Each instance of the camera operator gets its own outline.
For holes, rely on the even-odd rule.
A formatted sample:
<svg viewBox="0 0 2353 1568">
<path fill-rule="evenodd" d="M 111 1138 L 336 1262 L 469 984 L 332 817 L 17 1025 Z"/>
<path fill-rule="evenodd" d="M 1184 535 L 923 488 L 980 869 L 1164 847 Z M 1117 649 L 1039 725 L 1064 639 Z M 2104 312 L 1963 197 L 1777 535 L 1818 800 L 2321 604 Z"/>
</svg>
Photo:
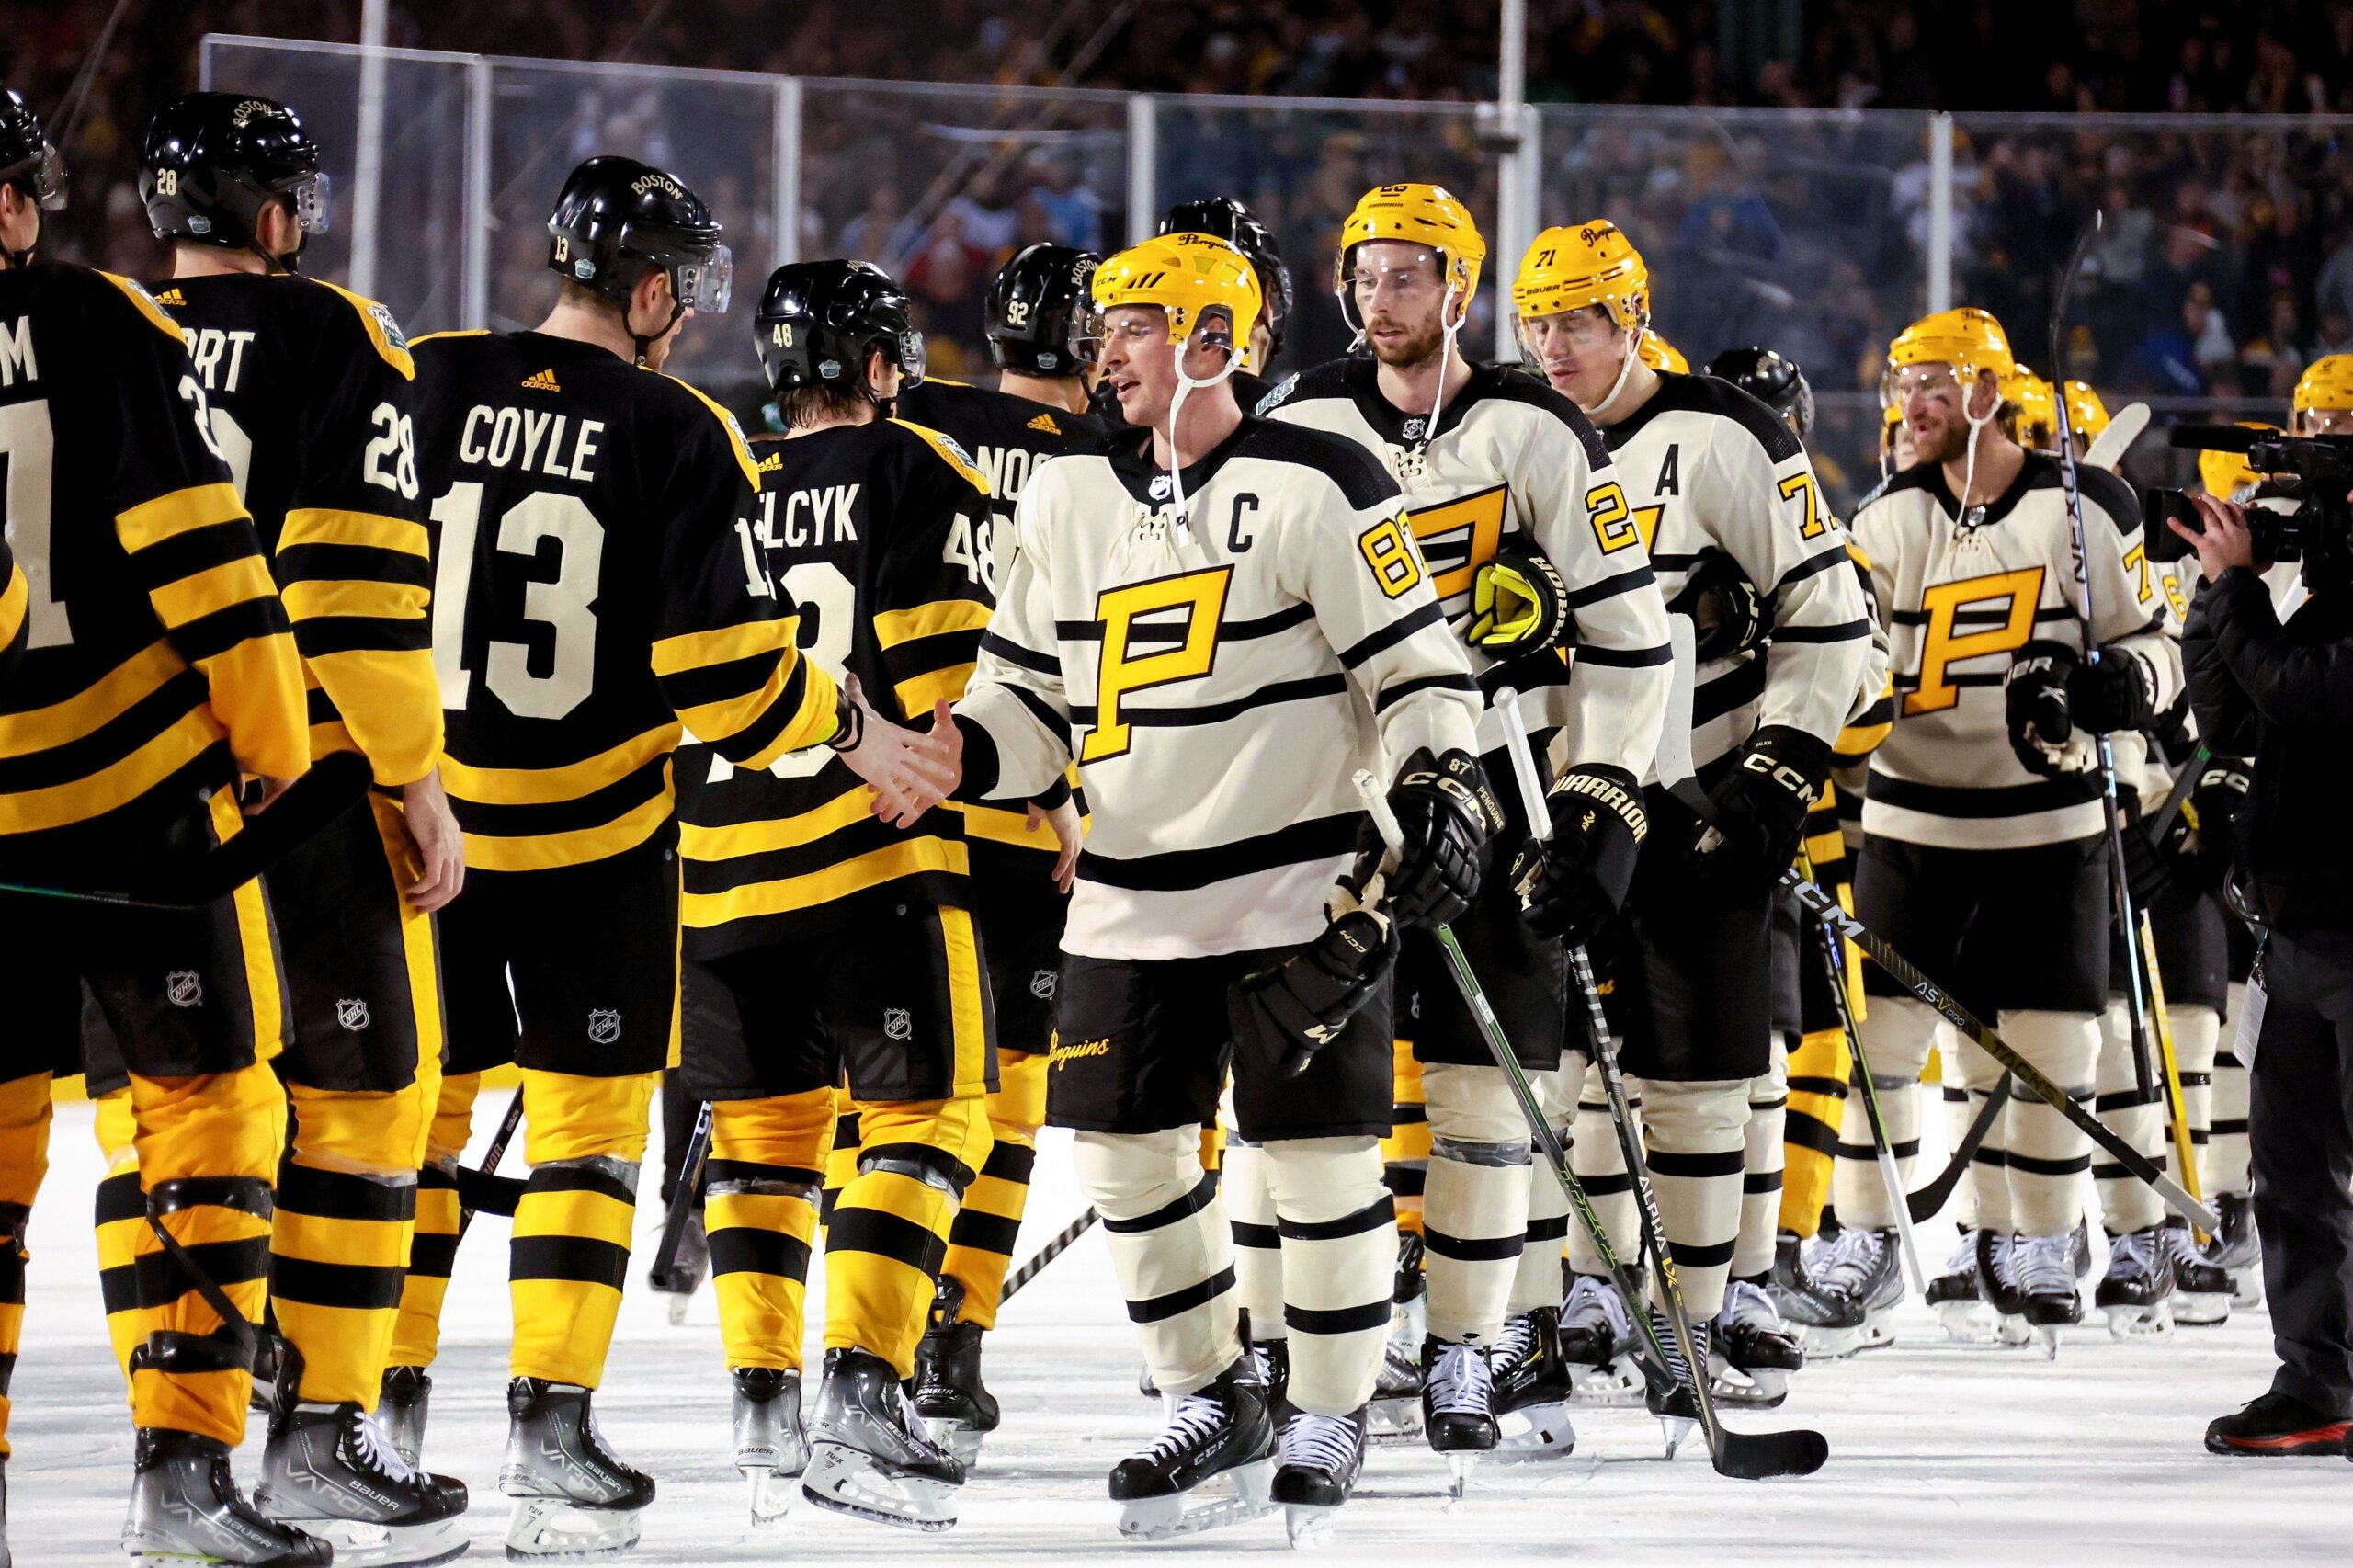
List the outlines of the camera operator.
<svg viewBox="0 0 2353 1568">
<path fill-rule="evenodd" d="M 2195 502 L 2200 529 L 2169 518 L 2169 526 L 2196 551 L 2204 581 L 2188 618 L 2183 644 L 2188 687 L 2200 732 L 2217 751 L 2254 756 L 2253 783 L 2236 846 L 2239 888 L 2261 940 L 2242 1039 L 2254 1035 L 2250 1116 L 2256 1212 L 2279 1366 L 2268 1393 L 2208 1426 L 2206 1447 L 2222 1454 L 2303 1454 L 2341 1451 L 2353 1426 L 2353 834 L 2339 801 L 2353 759 L 2353 545 L 2337 528 L 2302 529 L 2305 598 L 2283 624 L 2261 574 L 2268 565 L 2245 508 L 2204 495 Z"/>
</svg>

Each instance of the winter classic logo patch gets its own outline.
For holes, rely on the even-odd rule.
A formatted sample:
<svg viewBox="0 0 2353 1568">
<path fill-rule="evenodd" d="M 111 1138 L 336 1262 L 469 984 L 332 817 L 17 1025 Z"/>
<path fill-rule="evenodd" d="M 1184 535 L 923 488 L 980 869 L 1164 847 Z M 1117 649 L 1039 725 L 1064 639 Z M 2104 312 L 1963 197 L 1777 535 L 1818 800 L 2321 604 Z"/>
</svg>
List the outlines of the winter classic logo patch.
<svg viewBox="0 0 2353 1568">
<path fill-rule="evenodd" d="M 618 1010 L 597 1009 L 589 1012 L 587 1025 L 587 1038 L 594 1044 L 608 1045 L 617 1041 L 621 1030 L 621 1017 Z"/>
</svg>

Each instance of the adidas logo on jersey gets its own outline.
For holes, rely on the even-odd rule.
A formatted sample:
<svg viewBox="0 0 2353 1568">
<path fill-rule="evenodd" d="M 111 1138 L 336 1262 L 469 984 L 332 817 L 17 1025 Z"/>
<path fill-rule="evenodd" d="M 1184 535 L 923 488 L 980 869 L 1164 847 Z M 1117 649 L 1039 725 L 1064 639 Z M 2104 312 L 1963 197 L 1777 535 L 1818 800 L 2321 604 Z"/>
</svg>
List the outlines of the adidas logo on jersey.
<svg viewBox="0 0 2353 1568">
<path fill-rule="evenodd" d="M 520 384 L 526 389 L 556 392 L 561 390 L 551 368 L 525 379 Z"/>
<path fill-rule="evenodd" d="M 1061 433 L 1058 426 L 1050 414 L 1042 413 L 1027 423 L 1027 428 L 1037 430 L 1049 434 L 1057 435 Z"/>
<path fill-rule="evenodd" d="M 165 290 L 154 297 L 156 302 L 162 305 L 175 307 L 185 307 L 186 301 L 183 292 L 176 288 Z"/>
</svg>

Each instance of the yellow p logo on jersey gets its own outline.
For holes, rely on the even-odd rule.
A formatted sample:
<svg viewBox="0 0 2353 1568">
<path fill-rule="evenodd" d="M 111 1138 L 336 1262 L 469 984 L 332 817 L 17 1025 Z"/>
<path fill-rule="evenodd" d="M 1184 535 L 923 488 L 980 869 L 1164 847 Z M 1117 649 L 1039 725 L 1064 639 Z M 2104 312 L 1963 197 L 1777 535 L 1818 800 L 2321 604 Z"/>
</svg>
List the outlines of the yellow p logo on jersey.
<svg viewBox="0 0 2353 1568">
<path fill-rule="evenodd" d="M 1131 727 L 1120 716 L 1123 699 L 1134 692 L 1206 676 L 1211 668 L 1233 566 L 1224 566 L 1103 590 L 1097 597 L 1097 619 L 1104 630 L 1097 681 L 1097 722 L 1079 748 L 1078 762 L 1087 764 L 1124 755 L 1131 745 Z M 1175 631 L 1173 625 L 1136 629 L 1139 617 L 1181 608 L 1188 611 L 1179 646 L 1131 657 L 1131 645 L 1140 640 L 1163 641 L 1156 633 Z"/>
</svg>

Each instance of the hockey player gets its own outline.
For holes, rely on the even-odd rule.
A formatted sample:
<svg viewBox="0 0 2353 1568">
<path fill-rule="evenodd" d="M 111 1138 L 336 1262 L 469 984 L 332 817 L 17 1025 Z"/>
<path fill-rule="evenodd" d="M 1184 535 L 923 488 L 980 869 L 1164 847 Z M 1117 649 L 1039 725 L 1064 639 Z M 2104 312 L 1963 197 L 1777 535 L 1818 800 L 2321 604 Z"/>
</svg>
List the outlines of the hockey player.
<svg viewBox="0 0 2353 1568">
<path fill-rule="evenodd" d="M 802 1493 L 822 1507 L 927 1530 L 950 1527 L 963 1464 L 927 1436 L 907 1392 L 960 1202 L 991 1152 L 983 1096 L 996 1088 L 993 1006 L 971 898 L 967 844 L 954 813 L 934 812 L 904 835 L 870 815 L 859 778 L 826 753 L 811 753 L 755 770 L 698 744 L 677 758 L 685 877 L 684 1079 L 714 1109 L 709 1224 L 727 1358 L 734 1377 L 737 1465 L 753 1477 L 756 1522 L 779 1513 L 806 1449 Z M 903 385 L 920 382 L 925 358 L 903 291 L 881 270 L 856 261 L 819 261 L 780 267 L 767 282 L 754 338 L 791 434 L 764 457 L 756 540 L 763 572 L 817 617 L 813 653 L 915 717 L 961 691 L 990 611 L 972 538 L 988 507 L 986 482 L 951 438 L 889 415 Z M 835 1080 L 846 1076 L 863 1145 L 828 1217 L 824 1380 L 804 1444 L 800 1419 L 803 1277 L 817 1218 L 813 1191 L 833 1138 Z"/>
<path fill-rule="evenodd" d="M 1710 829 L 1662 788 L 1647 791 L 1651 826 L 1620 937 L 1612 1020 L 1626 1038 L 1626 1069 L 1643 1080 L 1646 1161 L 1693 1324 L 1713 1323 L 1716 1350 L 1745 1378 L 1791 1370 L 1801 1359 L 1768 1294 L 1749 1281 L 1726 1289 L 1741 1227 L 1750 1105 L 1782 1099 L 1783 1066 L 1774 1033 L 1772 884 L 1799 850 L 1809 807 L 1819 799 L 1840 727 L 1859 709 L 1871 655 L 1869 618 L 1839 526 L 1822 498 L 1802 447 L 1774 412 L 1725 381 L 1654 369 L 1641 353 L 1649 335 L 1649 278 L 1645 263 L 1615 224 L 1597 220 L 1541 233 L 1521 263 L 1513 293 L 1528 355 L 1600 429 L 1630 506 L 1623 525 L 1646 542 L 1670 608 L 1689 607 L 1712 580 L 1748 585 L 1775 631 L 1763 647 L 1704 650 L 1696 676 L 1692 757 L 1718 820 Z M 1571 1258 L 1580 1276 L 1563 1310 L 1563 1330 L 1606 1358 L 1624 1319 L 1591 1251 L 1572 1235 Z M 1608 1135 L 1578 1138 L 1598 1176 L 1610 1171 Z M 1631 1212 L 1613 1203 L 1610 1233 L 1623 1254 L 1632 1253 Z M 1546 855 L 1546 882 L 1557 887 L 1564 842 L 1557 835 Z M 1552 925 L 1540 898 L 1529 914 Z"/>
<path fill-rule="evenodd" d="M 1506 686 L 1522 691 L 1528 724 L 1556 742 L 1559 778 L 1549 790 L 1569 888 L 1551 896 L 1573 941 L 1593 935 L 1622 903 L 1646 828 L 1638 781 L 1650 766 L 1672 673 L 1665 606 L 1598 435 L 1567 399 L 1518 370 L 1471 362 L 1457 346 L 1487 248 L 1466 210 L 1439 187 L 1384 185 L 1361 197 L 1340 233 L 1336 288 L 1372 357 L 1337 360 L 1287 380 L 1261 407 L 1274 419 L 1338 435 L 1367 450 L 1400 482 L 1434 589 L 1487 695 Z M 1558 1187 L 1530 1165 L 1529 1127 L 1433 940 L 1407 934 L 1397 978 L 1397 1038 L 1413 1052 L 1430 1144 L 1422 1214 L 1427 1288 L 1422 1420 L 1430 1446 L 1462 1463 L 1500 1442 L 1491 1357 L 1504 1330 L 1535 1182 Z M 1506 809 L 1506 829 L 1489 843 L 1478 903 L 1456 926 L 1528 1072 L 1583 1079 L 1582 1006 L 1571 1013 L 1563 947 L 1528 929 L 1508 869 L 1528 842 L 1524 809 Z M 1554 1379 L 1549 1402 L 1522 1388 L 1516 1430 L 1562 1449 L 1570 1441 L 1564 1404 L 1565 1381 Z M 1284 1279 L 1270 1235 L 1266 1258 L 1239 1271 L 1254 1325 L 1276 1322 Z M 1540 1306 L 1524 1338 L 1540 1355 L 1556 1340 L 1557 1247 Z M 1479 746 L 1489 777 L 1507 771 L 1501 712 L 1483 718 Z M 1229 1182 L 1239 1191 L 1252 1150 L 1228 1149 Z"/>
<path fill-rule="evenodd" d="M 1245 203 L 1233 197 L 1218 196 L 1176 203 L 1162 216 L 1157 232 L 1162 235 L 1188 233 L 1208 234 L 1226 242 L 1248 259 L 1260 290 L 1261 309 L 1245 345 L 1242 368 L 1233 372 L 1231 382 L 1237 403 L 1245 413 L 1257 412 L 1274 385 L 1266 378 L 1273 358 L 1282 347 L 1286 325 L 1295 303 L 1292 278 L 1272 234 Z"/>
<path fill-rule="evenodd" d="M 917 1355 L 915 1407 L 968 1465 L 997 1421 L 996 1403 L 981 1380 L 981 1337 L 995 1326 L 997 1305 L 1021 1222 L 1044 1103 L 1063 918 L 1080 808 L 1067 778 L 1017 813 L 971 802 L 963 808 L 965 842 L 971 859 L 970 905 L 984 948 L 997 1027 L 999 1085 L 986 1101 L 994 1142 L 977 1178 L 966 1188 L 940 1270 L 941 1295 Z M 986 302 L 983 324 L 992 359 L 1003 371 L 997 390 L 924 379 L 898 393 L 898 416 L 953 439 L 989 482 L 989 515 L 974 521 L 956 513 L 945 550 L 964 573 L 966 588 L 991 603 L 1015 549 L 1013 511 L 1029 474 L 1055 452 L 1106 432 L 1087 410 L 1087 382 L 1097 368 L 1101 324 L 1089 290 L 1099 256 L 1063 246 L 1037 244 L 1017 254 L 995 277 Z"/>
<path fill-rule="evenodd" d="M 2075 595 L 2075 552 L 2057 459 L 2024 450 L 1999 429 L 2000 387 L 2015 367 L 1998 323 L 1967 307 L 1915 322 L 1892 345 L 1887 380 L 1925 460 L 1891 483 L 1855 518 L 1894 642 L 1899 705 L 1893 733 L 1874 755 L 1856 892 L 1859 916 L 1953 990 L 2041 1071 L 2076 1093 L 2092 1088 L 2109 969 L 2108 856 L 2091 736 L 2143 726 L 2181 689 L 2178 655 L 2164 631 L 2168 609 L 2147 568 L 2133 495 L 2104 470 L 2080 467 L 2090 625 Z M 1977 1193 L 1979 1283 L 2014 1337 L 2039 1331 L 2048 1346 L 2078 1317 L 2076 1183 L 2090 1163 L 2085 1139 L 2040 1099 L 2017 1096 L 1987 1141 Z M 1844 1231 L 1823 1276 L 1849 1281 L 1848 1294 L 1880 1302 L 1895 1297 L 1894 1222 L 1882 1185 L 1863 1160 L 1844 1159 L 1833 1184 Z M 1883 1082 L 1882 1109 L 1897 1144 L 1913 1141 L 1917 1119 L 1915 1077 L 1936 1036 L 1936 1015 L 1874 972 L 1863 1037 Z M 1962 1041 L 1956 1075 L 1972 1094 L 1990 1093 L 1999 1074 L 1989 1056 Z M 1860 1146 L 1869 1131 L 1851 1105 L 1841 1145 Z"/>
<path fill-rule="evenodd" d="M 651 1096 L 674 1047 L 678 996 L 672 758 L 684 729 L 746 769 L 822 743 L 887 792 L 908 754 L 904 737 L 797 649 L 793 598 L 762 569 L 755 534 L 756 472 L 731 417 L 690 388 L 658 372 L 689 313 L 725 310 L 730 262 L 716 220 L 674 176 L 629 158 L 597 157 L 572 172 L 551 215 L 549 266 L 564 279 L 561 296 L 538 331 L 434 335 L 417 341 L 419 464 L 440 532 L 433 639 L 448 722 L 445 776 L 465 837 L 468 887 L 441 916 L 453 1070 L 435 1141 L 460 1148 L 474 1074 L 511 1057 L 522 1068 L 529 1178 L 516 1212 L 510 1266 L 516 1324 L 504 1493 L 516 1499 L 506 1545 L 517 1557 L 626 1549 L 654 1483 L 607 1449 L 589 1415 L 619 1305 Z M 430 1345 L 430 1324 L 403 1333 Z"/>
<path fill-rule="evenodd" d="M 417 1473 L 387 1447 L 372 1423 L 414 1224 L 417 1172 L 440 1074 L 441 1006 L 431 915 L 458 893 L 463 870 L 460 835 L 438 772 L 443 718 L 426 627 L 432 559 L 414 450 L 413 367 L 400 329 L 381 305 L 294 274 L 302 243 L 328 219 L 319 151 L 291 109 L 265 98 L 206 92 L 177 99 L 149 123 L 140 183 L 153 229 L 171 244 L 171 281 L 156 287 L 188 335 L 213 428 L 282 587 L 311 690 L 311 753 L 358 751 L 375 781 L 368 807 L 281 861 L 265 880 L 282 949 L 293 1037 L 275 1065 L 292 1099 L 292 1138 L 279 1176 L 272 1235 L 272 1308 L 282 1340 L 259 1505 L 269 1513 L 384 1563 L 436 1561 L 456 1543 L 467 1494 L 462 1483 Z"/>
<path fill-rule="evenodd" d="M 0 879 L 61 888 L 132 888 L 193 862 L 241 832 L 240 778 L 252 781 L 251 812 L 263 812 L 308 764 L 301 658 L 265 554 L 223 461 L 180 329 L 135 283 L 85 268 L 33 262 L 47 210 L 63 205 L 63 163 L 21 97 L 0 87 L 0 445 L 8 468 L 5 529 L 23 574 L 21 660 L 0 692 Z M 45 1169 L 51 1073 L 74 1071 L 86 986 L 131 1074 L 128 1112 L 142 1153 L 131 1279 L 142 1338 L 130 1363 L 137 1469 L 122 1540 L 133 1556 L 303 1566 L 328 1562 L 330 1544 L 257 1512 L 235 1490 L 228 1453 L 244 1433 L 285 1099 L 265 1061 L 282 1045 L 277 952 L 261 887 L 250 881 L 228 897 L 188 909 L 8 898 L 0 960 L 18 1017 L 0 1084 L 0 1357 L 13 1364 L 22 1316 L 25 1223 Z"/>
<path fill-rule="evenodd" d="M 1173 1403 L 1169 1427 L 1110 1475 L 1127 1534 L 1154 1537 L 1289 1506 L 1295 1537 L 1309 1533 L 1347 1497 L 1362 1465 L 1367 1404 L 1380 1366 L 1397 1242 L 1377 1148 L 1390 1108 L 1385 971 L 1394 955 L 1391 921 L 1453 918 L 1476 892 L 1478 847 L 1498 824 L 1473 756 L 1476 686 L 1444 619 L 1392 483 L 1360 448 L 1320 433 L 1245 417 L 1226 384 L 1260 306 L 1248 262 L 1222 240 L 1181 233 L 1145 242 L 1098 267 L 1094 295 L 1106 312 L 1105 371 L 1131 426 L 1100 448 L 1051 460 L 1034 475 L 1019 507 L 1021 544 L 957 721 L 966 800 L 1034 797 L 1075 760 L 1094 814 L 1066 930 L 1048 1117 L 1075 1130 L 1079 1178 L 1103 1221 L 1154 1381 Z M 1266 1148 L 1284 1259 L 1289 1371 L 1278 1469 L 1267 1403 L 1239 1320 L 1228 1217 L 1199 1153 L 1230 1063 L 1240 1134 Z M 1379 752 L 1397 765 L 1392 794 L 1408 837 L 1404 859 L 1372 883 L 1379 850 L 1347 781 Z M 1233 1477 L 1234 1502 L 1191 1508 L 1187 1494 L 1220 1473 Z M 1370 850 L 1349 886 L 1332 892 L 1359 846 Z"/>
</svg>

